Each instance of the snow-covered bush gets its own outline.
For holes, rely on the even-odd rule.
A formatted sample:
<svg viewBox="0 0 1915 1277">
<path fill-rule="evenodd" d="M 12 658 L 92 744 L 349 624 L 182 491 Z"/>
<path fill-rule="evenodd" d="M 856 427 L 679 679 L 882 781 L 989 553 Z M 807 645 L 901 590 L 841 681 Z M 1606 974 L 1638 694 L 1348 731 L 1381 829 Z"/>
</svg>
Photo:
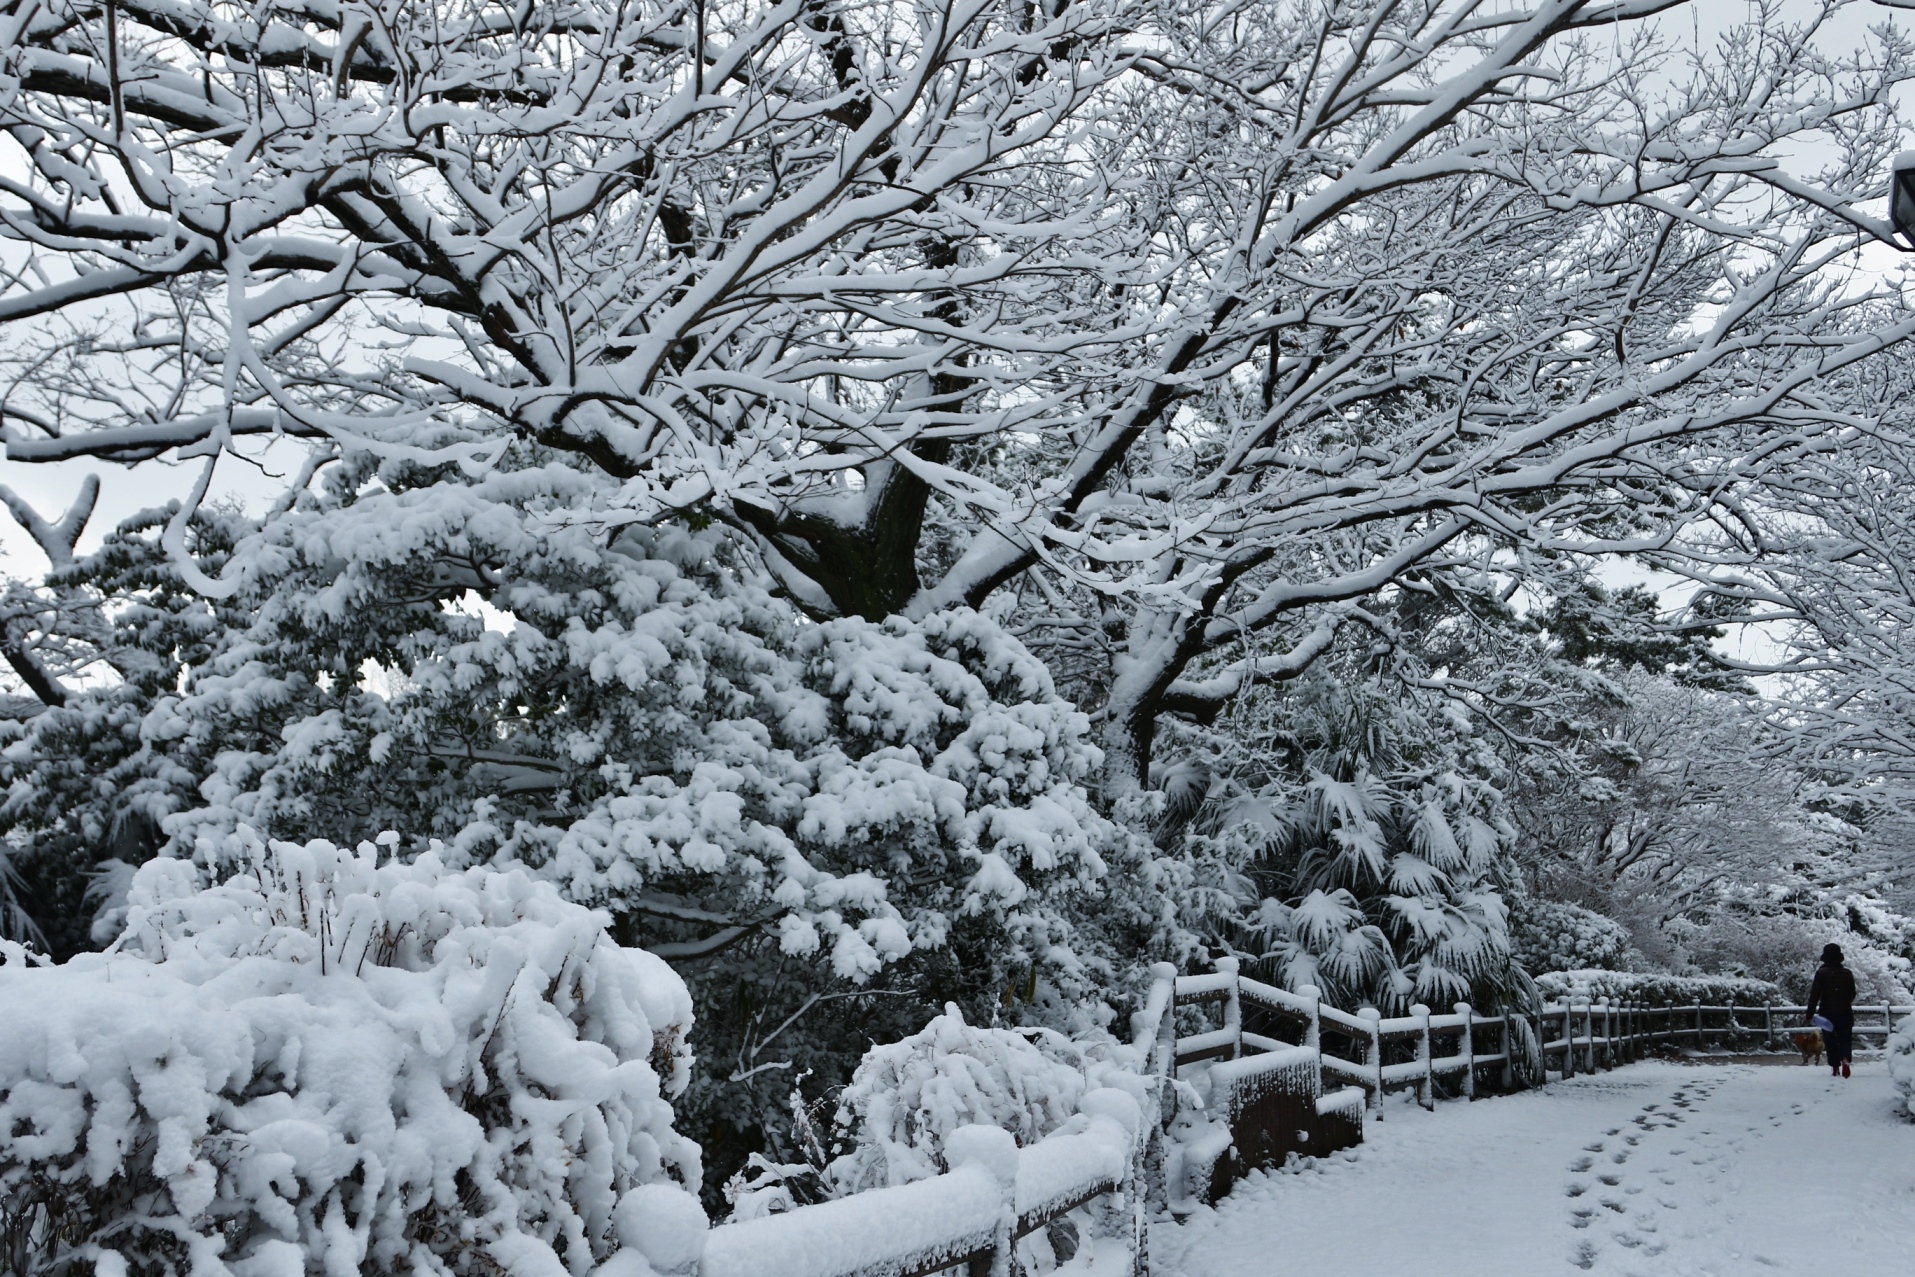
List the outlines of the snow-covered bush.
<svg viewBox="0 0 1915 1277">
<path fill-rule="evenodd" d="M 248 588 L 217 607 L 180 599 L 150 521 L 129 526 L 76 568 L 123 597 L 115 660 L 153 677 L 82 696 L 17 727 L 0 763 L 0 830 L 39 868 L 65 863 L 74 906 L 119 828 L 153 828 L 174 854 L 217 868 L 246 860 L 244 826 L 271 838 L 356 840 L 389 828 L 408 831 L 407 856 L 439 838 L 448 863 L 522 867 L 573 901 L 609 911 L 618 941 L 658 952 L 682 972 L 701 1008 L 701 1048 L 724 1067 L 701 1071 L 677 1107 L 702 1133 L 721 1177 L 784 1127 L 787 1081 L 809 1071 L 816 1088 L 842 1085 L 865 1046 L 916 1031 L 948 1000 L 978 1013 L 1016 988 L 1064 1016 L 1081 1003 L 1120 998 L 1161 912 L 1147 845 L 1097 810 L 1088 788 L 1102 761 L 1085 716 L 1055 693 L 1047 668 L 989 616 L 960 607 L 916 618 L 809 620 L 730 531 L 678 521 L 606 532 L 603 481 L 527 448 L 520 467 L 470 483 L 356 457 L 328 488 L 255 528 L 233 521 L 206 530 L 208 557 Z"/>
<path fill-rule="evenodd" d="M 0 1229 L 20 1247 L 18 1272 L 270 1277 L 301 1273 L 585 1274 L 620 1249 L 620 1277 L 637 1277 L 696 1258 L 700 1150 L 674 1130 L 670 1096 L 686 1085 L 691 1004 L 683 982 L 656 957 L 612 943 L 597 915 L 525 873 L 446 869 L 435 854 L 381 865 L 371 843 L 352 853 L 318 842 L 254 846 L 249 870 L 210 886 L 190 862 L 154 859 L 134 875 L 126 934 L 115 950 L 45 967 L 24 963 L 16 946 L 0 971 L 0 1120 Z"/>
<path fill-rule="evenodd" d="M 1530 973 L 1619 968 L 1625 961 L 1630 948 L 1630 933 L 1621 924 L 1597 912 L 1571 903 L 1523 894 L 1509 901 L 1509 926 L 1515 960 Z"/>
<path fill-rule="evenodd" d="M 1020 1147 L 1035 1143 L 1072 1120 L 1084 1095 L 1103 1086 L 1138 1092 L 1140 1059 L 1132 1048 L 1096 1031 L 1076 1040 L 1049 1029 L 970 1026 L 954 1003 L 921 1030 L 896 1042 L 870 1047 L 838 1098 L 828 1154 L 809 1128 L 809 1115 L 801 1108 L 796 1115 L 811 1162 L 776 1164 L 760 1156 L 727 1186 L 736 1218 L 749 1218 L 787 1208 L 810 1198 L 835 1198 L 933 1177 L 948 1170 L 945 1139 L 960 1128 L 984 1125 L 1006 1130 Z"/>
<path fill-rule="evenodd" d="M 1533 978 L 1538 994 L 1550 1001 L 1568 996 L 1578 1001 L 1603 997 L 1658 1006 L 1696 1004 L 1754 1006 L 1785 1003 L 1786 999 L 1774 983 L 1733 977 L 1684 976 L 1656 973 L 1636 973 L 1601 970 L 1577 970 L 1542 973 Z"/>
<path fill-rule="evenodd" d="M 994 1125 L 1010 1133 L 1021 1147 L 1032 1144 L 1070 1120 L 1085 1092 L 1116 1082 L 1135 1052 L 1108 1038 L 1084 1044 L 1047 1029 L 1011 1029 L 968 1025 L 954 1004 L 917 1034 L 868 1050 L 839 1099 L 835 1130 L 844 1148 L 826 1172 L 835 1196 L 909 1182 L 945 1172 L 944 1140 L 953 1130 L 972 1125 Z"/>
<path fill-rule="evenodd" d="M 1887 1039 L 1885 1057 L 1892 1080 L 1903 1098 L 1904 1105 L 1910 1117 L 1915 1118 L 1915 1017 L 1906 1017 Z"/>
</svg>

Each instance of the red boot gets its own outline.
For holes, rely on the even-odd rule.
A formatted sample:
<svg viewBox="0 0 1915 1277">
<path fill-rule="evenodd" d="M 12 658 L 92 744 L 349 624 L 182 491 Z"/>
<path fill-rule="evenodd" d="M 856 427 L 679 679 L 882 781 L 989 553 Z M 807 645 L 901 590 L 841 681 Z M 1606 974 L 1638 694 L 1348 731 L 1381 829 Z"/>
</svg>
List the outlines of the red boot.
<svg viewBox="0 0 1915 1277">
<path fill-rule="evenodd" d="M 1849 1061 L 1844 1060 L 1841 1065 L 1840 1070 L 1842 1077 L 1847 1078 L 1851 1076 L 1851 1071 Z"/>
</svg>

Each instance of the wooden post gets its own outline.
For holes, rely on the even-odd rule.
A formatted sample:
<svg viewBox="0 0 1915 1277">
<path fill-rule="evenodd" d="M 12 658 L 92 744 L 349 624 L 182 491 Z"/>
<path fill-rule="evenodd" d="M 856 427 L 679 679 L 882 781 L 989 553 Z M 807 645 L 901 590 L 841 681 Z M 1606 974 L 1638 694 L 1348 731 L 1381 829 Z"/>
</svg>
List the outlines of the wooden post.
<svg viewBox="0 0 1915 1277">
<path fill-rule="evenodd" d="M 1374 1087 L 1370 1099 L 1370 1113 L 1377 1120 L 1383 1120 L 1384 1081 L 1380 1031 L 1379 1025 L 1380 1011 L 1374 1007 L 1362 1007 L 1357 1014 L 1368 1023 L 1368 1036 L 1364 1044 L 1364 1065 L 1372 1078 Z"/>
<path fill-rule="evenodd" d="M 1434 1099 L 1431 1032 L 1429 1023 L 1431 1010 L 1427 1005 L 1419 1003 L 1411 1006 L 1411 1013 L 1419 1022 L 1419 1032 L 1416 1049 L 1418 1062 L 1423 1065 L 1423 1075 L 1418 1084 L 1419 1102 L 1426 1110 L 1434 1111 Z"/>
<path fill-rule="evenodd" d="M 1562 1014 L 1564 1030 L 1564 1057 L 1562 1075 L 1565 1080 L 1575 1077 L 1575 1045 L 1573 1005 L 1569 996 L 1565 996 L 1562 1005 Z"/>
<path fill-rule="evenodd" d="M 1734 1000 L 1732 993 L 1727 1000 L 1728 1010 L 1724 1037 L 1725 1043 L 1733 1049 L 1739 1028 L 1736 1017 Z"/>
<path fill-rule="evenodd" d="M 1310 1002 L 1302 1045 L 1312 1050 L 1321 1051 L 1321 1002 L 1320 991 L 1315 985 L 1304 985 L 1298 991 L 1299 995 Z"/>
<path fill-rule="evenodd" d="M 1603 1029 L 1601 1055 L 1602 1061 L 1601 1068 L 1612 1071 L 1615 1066 L 1613 1022 L 1614 1018 L 1612 998 L 1605 996 L 1600 999 L 1600 1009 Z"/>
<path fill-rule="evenodd" d="M 1239 960 L 1233 956 L 1217 958 L 1215 963 L 1216 971 L 1229 977 L 1223 1007 L 1223 1028 L 1231 1032 L 1232 1038 L 1227 1059 L 1239 1059 L 1243 1054 L 1243 1037 L 1239 974 Z"/>
<path fill-rule="evenodd" d="M 1172 964 L 1160 962 L 1150 967 L 1153 984 L 1163 984 L 1168 990 L 1161 1018 L 1157 1025 L 1150 1067 L 1157 1090 L 1155 1112 L 1146 1116 L 1147 1132 L 1145 1144 L 1143 1173 L 1145 1200 L 1138 1205 L 1138 1221 L 1165 1213 L 1169 1210 L 1167 1172 L 1165 1164 L 1164 1134 L 1176 1115 L 1176 1089 L 1172 1083 L 1176 1075 L 1175 1055 L 1176 969 Z M 1144 1244 L 1140 1233 L 1138 1245 Z"/>
<path fill-rule="evenodd" d="M 1310 1001 L 1301 1045 L 1317 1053 L 1317 1067 L 1320 1094 L 1332 1088 L 1325 1078 L 1321 1048 L 1320 991 L 1315 985 L 1304 985 L 1298 991 L 1298 995 Z"/>
<path fill-rule="evenodd" d="M 1763 1008 L 1764 1016 L 1764 1048 L 1767 1049 L 1773 1046 L 1775 1036 L 1773 1022 L 1773 1005 L 1765 1003 Z"/>
<path fill-rule="evenodd" d="M 1698 1001 L 1695 1007 L 1695 1025 L 1696 1049 L 1700 1052 L 1703 1048 L 1705 1041 L 1705 1018 L 1704 1005 L 1699 994 Z"/>
<path fill-rule="evenodd" d="M 1469 1003 L 1460 1001 L 1455 1007 L 1456 1012 L 1463 1017 L 1464 1025 L 1460 1046 L 1460 1053 L 1465 1060 L 1464 1079 L 1464 1098 L 1474 1101 L 1475 1095 L 1474 1051 L 1473 1034 L 1473 1012 Z"/>
<path fill-rule="evenodd" d="M 1003 1198 L 991 1250 L 971 1256 L 967 1265 L 968 1277 L 1012 1277 L 1015 1266 L 1014 1247 L 1018 1214 L 1015 1198 L 1016 1144 L 1006 1139 L 1000 1148 L 991 1148 L 982 1140 L 973 1141 L 965 1148 L 948 1148 L 947 1153 L 953 1169 L 974 1160 L 995 1180 Z M 977 1128 L 969 1128 L 963 1134 L 977 1134 Z M 988 1135 L 997 1136 L 997 1130 L 987 1130 Z"/>
<path fill-rule="evenodd" d="M 1500 1041 L 1503 1058 L 1500 1082 L 1502 1090 L 1506 1093 L 1514 1090 L 1513 1042 L 1512 1031 L 1512 1021 L 1507 1000 L 1501 1003 L 1501 1030 Z"/>
</svg>

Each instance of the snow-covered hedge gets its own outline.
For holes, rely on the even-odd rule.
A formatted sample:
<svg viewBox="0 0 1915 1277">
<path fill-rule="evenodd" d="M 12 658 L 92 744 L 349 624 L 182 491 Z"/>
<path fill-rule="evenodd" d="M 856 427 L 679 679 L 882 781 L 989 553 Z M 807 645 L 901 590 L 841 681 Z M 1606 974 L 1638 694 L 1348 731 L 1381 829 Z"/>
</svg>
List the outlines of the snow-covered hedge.
<svg viewBox="0 0 1915 1277">
<path fill-rule="evenodd" d="M 1915 1018 L 1905 1018 L 1900 1025 L 1888 1038 L 1885 1053 L 1889 1071 L 1910 1116 L 1915 1118 Z"/>
<path fill-rule="evenodd" d="M 1536 987 L 1544 999 L 1555 1000 L 1568 996 L 1578 1000 L 1599 998 L 1624 999 L 1656 1006 L 1689 1004 L 1756 1006 L 1787 1002 L 1778 986 L 1766 981 L 1729 977 L 1692 977 L 1653 973 L 1638 973 L 1603 970 L 1576 970 L 1545 973 L 1534 978 Z"/>
<path fill-rule="evenodd" d="M 1628 931 L 1613 919 L 1575 904 L 1530 896 L 1516 896 L 1509 899 L 1509 927 L 1514 958 L 1529 972 L 1557 972 L 1596 969 L 1613 970 L 1624 964 L 1630 947 Z"/>
<path fill-rule="evenodd" d="M 669 1100 L 688 1080 L 691 1003 L 680 979 L 657 957 L 611 943 L 599 916 L 524 873 L 445 869 L 435 857 L 381 864 L 371 843 L 352 853 L 318 842 L 256 847 L 251 871 L 210 887 L 188 862 L 153 860 L 135 875 L 122 943 L 58 966 L 32 965 L 15 945 L 0 966 L 0 1176 L 0 1233 L 25 1248 L 15 1271 L 252 1277 L 403 1272 L 578 1277 L 601 1265 L 622 1277 L 681 1270 L 695 1263 L 706 1225 L 695 1198 L 679 1186 L 699 1183 L 700 1150 L 673 1130 Z"/>
</svg>

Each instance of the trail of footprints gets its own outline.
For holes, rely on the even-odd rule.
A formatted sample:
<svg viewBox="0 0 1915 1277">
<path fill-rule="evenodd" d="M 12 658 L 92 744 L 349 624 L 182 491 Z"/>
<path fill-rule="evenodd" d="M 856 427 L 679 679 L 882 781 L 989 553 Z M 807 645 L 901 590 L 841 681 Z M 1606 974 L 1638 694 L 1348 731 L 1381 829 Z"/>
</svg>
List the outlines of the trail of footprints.
<svg viewBox="0 0 1915 1277">
<path fill-rule="evenodd" d="M 1742 1144 L 1740 1137 L 1720 1140 L 1697 1111 L 1721 1083 L 1721 1078 L 1704 1075 L 1677 1088 L 1666 1100 L 1646 1104 L 1626 1125 L 1607 1130 L 1570 1162 L 1566 1195 L 1570 1200 L 1570 1226 L 1577 1234 L 1570 1260 L 1578 1269 L 1592 1269 L 1607 1242 L 1649 1258 L 1660 1254 L 1667 1247 L 1662 1231 L 1676 1222 L 1670 1213 L 1680 1208 L 1673 1190 L 1679 1174 L 1709 1186 L 1715 1184 Z M 1703 1199 L 1713 1206 L 1720 1198 L 1710 1192 Z M 1661 1132 L 1674 1132 L 1665 1140 L 1650 1140 Z M 1682 1129 L 1693 1121 L 1695 1136 Z M 1793 1116 L 1804 1111 L 1797 1104 Z"/>
</svg>

